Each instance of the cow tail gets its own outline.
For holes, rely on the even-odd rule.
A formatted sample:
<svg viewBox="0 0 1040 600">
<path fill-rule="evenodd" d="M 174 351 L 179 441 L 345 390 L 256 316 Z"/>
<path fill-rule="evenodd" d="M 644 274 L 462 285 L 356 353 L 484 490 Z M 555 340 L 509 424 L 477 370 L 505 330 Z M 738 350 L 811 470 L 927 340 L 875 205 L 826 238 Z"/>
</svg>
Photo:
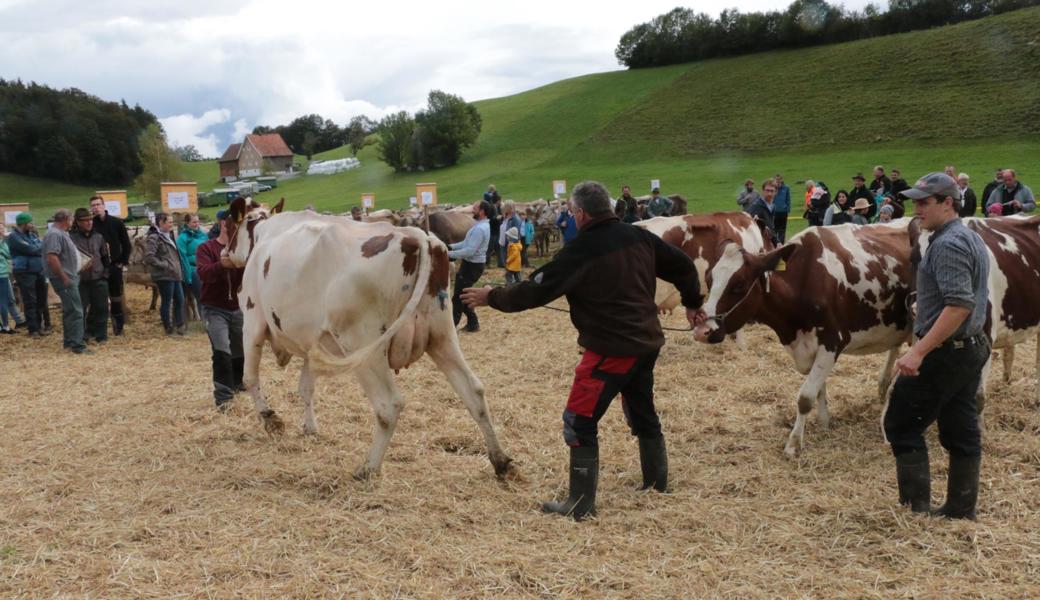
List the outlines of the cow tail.
<svg viewBox="0 0 1040 600">
<path fill-rule="evenodd" d="M 412 318 L 427 288 L 432 269 L 432 262 L 429 255 L 429 245 L 425 239 L 420 242 L 419 268 L 410 298 L 398 317 L 377 339 L 353 352 L 339 347 L 344 356 L 332 355 L 317 344 L 308 352 L 308 357 L 319 364 L 338 367 L 347 370 L 354 370 L 367 360 L 373 352 L 380 348 L 384 348 L 407 321 Z M 421 230 L 413 228 L 416 232 Z"/>
</svg>

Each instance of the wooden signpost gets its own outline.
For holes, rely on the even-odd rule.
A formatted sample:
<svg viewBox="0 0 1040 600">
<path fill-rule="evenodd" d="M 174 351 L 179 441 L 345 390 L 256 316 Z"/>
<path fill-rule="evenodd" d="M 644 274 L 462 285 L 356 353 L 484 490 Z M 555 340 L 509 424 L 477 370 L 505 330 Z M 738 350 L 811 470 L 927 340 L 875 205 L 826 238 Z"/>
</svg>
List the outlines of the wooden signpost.
<svg viewBox="0 0 1040 600">
<path fill-rule="evenodd" d="M 418 183 L 416 186 L 416 197 L 422 207 L 424 215 L 424 230 L 429 233 L 429 207 L 437 204 L 437 183 Z"/>
<path fill-rule="evenodd" d="M 0 204 L 0 213 L 3 217 L 3 222 L 8 228 L 12 228 L 16 226 L 16 218 L 19 213 L 24 212 L 29 212 L 29 203 L 11 203 L 9 204 Z"/>
<path fill-rule="evenodd" d="M 109 215 L 124 219 L 128 217 L 127 190 L 111 190 L 109 191 L 96 191 L 95 195 L 100 196 L 104 202 L 105 208 Z"/>
<path fill-rule="evenodd" d="M 162 210 L 170 214 L 181 213 L 197 212 L 198 208 L 197 190 L 197 186 L 195 182 L 162 182 L 160 185 L 161 189 L 160 194 L 161 198 Z"/>
<path fill-rule="evenodd" d="M 375 208 L 375 194 L 371 193 L 363 193 L 361 196 L 362 206 L 364 211 L 366 215 Z"/>
<path fill-rule="evenodd" d="M 562 195 L 566 194 L 567 185 L 565 180 L 554 180 L 552 183 L 554 198 L 558 198 Z"/>
</svg>

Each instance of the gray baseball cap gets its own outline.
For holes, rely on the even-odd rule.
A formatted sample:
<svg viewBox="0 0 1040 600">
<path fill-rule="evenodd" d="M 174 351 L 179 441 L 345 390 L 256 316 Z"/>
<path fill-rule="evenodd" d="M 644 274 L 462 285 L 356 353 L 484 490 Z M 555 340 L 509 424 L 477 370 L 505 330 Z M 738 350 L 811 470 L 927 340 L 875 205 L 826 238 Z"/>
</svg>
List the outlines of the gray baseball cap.
<svg viewBox="0 0 1040 600">
<path fill-rule="evenodd" d="M 921 178 L 909 189 L 900 192 L 901 195 L 914 200 L 926 198 L 932 196 L 936 196 L 941 199 L 949 196 L 956 200 L 961 200 L 961 194 L 956 181 L 952 177 L 941 172 L 934 172 L 926 175 Z"/>
</svg>

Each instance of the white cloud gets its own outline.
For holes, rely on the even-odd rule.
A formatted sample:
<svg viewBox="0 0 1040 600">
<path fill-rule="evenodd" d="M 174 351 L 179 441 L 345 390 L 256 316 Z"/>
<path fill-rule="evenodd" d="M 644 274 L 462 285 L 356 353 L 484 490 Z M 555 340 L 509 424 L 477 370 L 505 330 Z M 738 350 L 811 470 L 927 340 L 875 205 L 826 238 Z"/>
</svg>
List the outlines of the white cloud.
<svg viewBox="0 0 1040 600">
<path fill-rule="evenodd" d="M 159 119 L 166 133 L 169 143 L 174 146 L 194 145 L 205 158 L 216 157 L 222 153 L 223 148 L 219 148 L 220 141 L 215 133 L 206 133 L 211 127 L 228 122 L 232 112 L 226 108 L 208 110 L 199 117 L 189 114 L 176 115 Z"/>
</svg>

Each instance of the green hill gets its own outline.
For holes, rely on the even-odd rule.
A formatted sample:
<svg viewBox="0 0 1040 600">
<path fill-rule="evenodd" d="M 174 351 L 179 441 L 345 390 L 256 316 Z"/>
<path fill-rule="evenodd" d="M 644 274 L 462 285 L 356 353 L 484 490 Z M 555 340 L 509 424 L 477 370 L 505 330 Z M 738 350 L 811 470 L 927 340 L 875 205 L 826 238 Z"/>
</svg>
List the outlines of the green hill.
<svg viewBox="0 0 1040 600">
<path fill-rule="evenodd" d="M 457 166 L 428 173 L 395 174 L 378 160 L 372 146 L 361 152 L 362 168 L 332 176 L 303 176 L 282 183 L 274 194 L 285 197 L 290 208 L 308 204 L 338 212 L 358 203 L 361 192 L 375 192 L 378 207 L 404 207 L 417 182 L 437 181 L 441 201 L 456 203 L 476 199 L 493 182 L 507 198 L 526 199 L 549 196 L 552 179 L 566 179 L 570 185 L 582 179 L 600 179 L 616 193 L 624 183 L 645 194 L 651 179 L 660 179 L 665 192 L 686 194 L 693 210 L 733 209 L 736 192 L 746 177 L 761 179 L 780 170 L 790 183 L 808 178 L 826 181 L 832 189 L 851 185 L 851 175 L 877 164 L 901 168 L 908 179 L 949 164 L 973 175 L 974 187 L 981 188 L 997 166 L 1015 166 L 1026 184 L 1040 185 L 1040 19 L 1040 8 L 1032 8 L 953 26 L 844 44 L 641 70 L 609 72 L 574 78 L 511 96 L 478 102 L 484 125 L 480 139 Z M 0 177 L 0 200 L 28 198 L 36 204 L 52 205 L 51 198 L 65 202 L 70 189 L 51 185 L 53 193 L 29 193 L 29 180 L 21 178 L 8 190 L 8 177 Z M 203 192 L 216 181 L 217 165 L 210 161 L 189 165 Z M 342 147 L 315 158 L 344 157 Z"/>
</svg>

